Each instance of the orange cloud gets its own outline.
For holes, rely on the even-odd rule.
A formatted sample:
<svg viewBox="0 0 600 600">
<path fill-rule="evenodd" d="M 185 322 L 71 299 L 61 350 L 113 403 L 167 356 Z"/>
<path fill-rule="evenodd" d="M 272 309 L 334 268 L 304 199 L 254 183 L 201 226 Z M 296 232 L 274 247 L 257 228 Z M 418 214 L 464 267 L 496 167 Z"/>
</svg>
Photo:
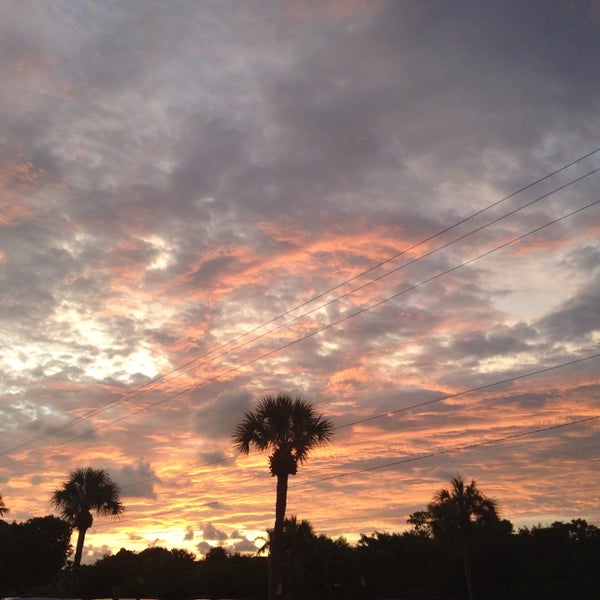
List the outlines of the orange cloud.
<svg viewBox="0 0 600 600">
<path fill-rule="evenodd" d="M 32 161 L 22 156 L 17 158 L 0 162 L 0 225 L 13 225 L 33 217 L 33 212 L 27 204 L 29 200 L 28 197 L 35 188 L 39 186 L 45 175 L 44 171 L 36 167 Z"/>
</svg>

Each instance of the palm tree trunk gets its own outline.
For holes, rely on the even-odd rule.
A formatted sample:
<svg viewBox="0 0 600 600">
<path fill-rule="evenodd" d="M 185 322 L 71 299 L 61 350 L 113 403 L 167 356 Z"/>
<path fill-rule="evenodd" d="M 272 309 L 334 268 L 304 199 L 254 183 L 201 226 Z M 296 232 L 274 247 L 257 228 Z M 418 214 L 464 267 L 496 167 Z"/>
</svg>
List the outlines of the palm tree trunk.
<svg viewBox="0 0 600 600">
<path fill-rule="evenodd" d="M 473 579 L 472 566 L 472 555 L 470 541 L 465 533 L 464 535 L 463 544 L 463 551 L 464 571 L 468 595 L 469 600 L 476 600 L 475 588 Z"/>
<path fill-rule="evenodd" d="M 83 548 L 86 531 L 86 528 L 78 529 L 78 535 L 77 539 L 76 550 L 73 562 L 73 570 L 76 571 L 78 570 L 81 562 Z"/>
<path fill-rule="evenodd" d="M 276 600 L 283 597 L 283 575 L 282 571 L 283 561 L 282 549 L 283 528 L 287 501 L 288 473 L 277 474 L 277 483 L 275 517 L 275 521 L 273 533 L 273 538 L 271 542 L 271 550 L 269 560 L 269 581 L 268 600 Z"/>
</svg>

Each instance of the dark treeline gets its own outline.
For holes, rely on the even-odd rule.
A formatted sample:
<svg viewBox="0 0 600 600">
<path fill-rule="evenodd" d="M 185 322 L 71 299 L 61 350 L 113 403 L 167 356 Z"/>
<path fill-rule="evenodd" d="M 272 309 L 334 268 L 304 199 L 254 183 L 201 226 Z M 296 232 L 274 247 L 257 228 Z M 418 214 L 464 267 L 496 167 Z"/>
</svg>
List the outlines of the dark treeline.
<svg viewBox="0 0 600 600">
<path fill-rule="evenodd" d="M 223 547 L 213 547 L 201 561 L 187 550 L 153 547 L 137 553 L 123 549 L 90 565 L 80 565 L 86 532 L 93 524 L 94 516 L 116 516 L 123 512 L 119 489 L 104 469 L 76 468 L 52 495 L 51 501 L 62 517 L 49 516 L 10 523 L 1 519 L 9 511 L 0 497 L 0 595 L 94 598 L 155 598 L 170 600 L 238 598 L 258 600 L 375 600 L 381 599 L 430 600 L 553 600 L 598 600 L 600 587 L 600 529 L 581 519 L 514 530 L 512 523 L 499 517 L 497 502 L 479 490 L 474 480 L 468 483 L 459 476 L 452 479 L 448 488 L 439 489 L 426 509 L 411 514 L 407 521 L 411 528 L 403 532 L 362 534 L 357 544 L 316 534 L 309 522 L 285 517 L 288 479 L 306 459 L 311 449 L 328 441 L 333 425 L 302 399 L 281 396 L 267 397 L 236 427 L 233 438 L 238 452 L 269 451 L 269 470 L 277 479 L 276 518 L 261 551 L 254 555 L 228 554 Z M 69 541 L 74 529 L 78 532 L 75 553 Z"/>
<path fill-rule="evenodd" d="M 76 596 L 85 598 L 148 597 L 169 599 L 206 598 L 265 598 L 268 578 L 267 559 L 263 556 L 230 555 L 222 547 L 213 548 L 201 561 L 185 550 L 150 548 L 138 553 L 122 549 L 114 555 L 104 557 L 92 565 L 84 565 L 74 574 L 68 563 L 70 526 L 57 517 L 42 517 L 19 523 L 0 522 L 0 596 L 19 595 Z M 351 545 L 344 540 L 315 534 L 309 523 L 286 518 L 284 530 L 285 564 L 284 597 L 288 600 L 309 600 L 398 598 L 432 600 L 469 598 L 463 570 L 463 548 L 450 537 L 435 537 L 427 510 L 410 515 L 411 530 L 401 533 L 374 533 L 362 536 L 356 545 Z M 507 519 L 475 524 L 472 533 L 472 568 L 477 600 L 597 599 L 600 586 L 600 529 L 580 519 L 515 530 Z"/>
<path fill-rule="evenodd" d="M 53 516 L 32 518 L 22 523 L 8 523 L 0 519 L 0 596 L 31 592 L 43 588 L 60 577 L 66 564 L 67 558 L 71 551 L 70 541 L 71 533 L 71 526 L 63 520 Z"/>
</svg>

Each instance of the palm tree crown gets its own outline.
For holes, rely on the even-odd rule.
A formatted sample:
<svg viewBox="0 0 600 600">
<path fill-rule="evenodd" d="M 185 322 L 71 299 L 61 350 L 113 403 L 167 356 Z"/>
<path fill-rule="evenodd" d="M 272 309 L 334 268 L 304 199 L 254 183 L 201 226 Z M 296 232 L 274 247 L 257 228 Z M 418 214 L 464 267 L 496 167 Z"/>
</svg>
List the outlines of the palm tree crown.
<svg viewBox="0 0 600 600">
<path fill-rule="evenodd" d="M 451 479 L 451 489 L 442 489 L 437 492 L 428 508 L 431 518 L 431 524 L 434 535 L 441 536 L 450 534 L 452 530 L 468 534 L 474 524 L 489 524 L 498 520 L 497 507 L 496 501 L 485 496 L 477 487 L 476 483 L 473 479 L 467 486 L 460 476 Z"/>
<path fill-rule="evenodd" d="M 253 412 L 247 412 L 242 422 L 234 428 L 233 437 L 236 451 L 246 454 L 253 448 L 259 451 L 272 451 L 269 458 L 271 474 L 275 476 L 285 473 L 296 475 L 298 463 L 303 463 L 312 449 L 329 441 L 333 431 L 333 425 L 329 419 L 317 415 L 311 403 L 300 398 L 294 399 L 287 395 L 280 395 L 276 397 L 265 396 Z"/>
<path fill-rule="evenodd" d="M 88 467 L 76 469 L 70 473 L 68 480 L 63 483 L 61 488 L 54 491 L 51 497 L 51 504 L 59 510 L 62 517 L 79 531 L 76 551 L 73 564 L 75 569 L 79 567 L 81 558 L 85 533 L 93 524 L 92 510 L 99 516 L 116 516 L 123 512 L 124 508 L 120 500 L 120 490 L 105 470 Z"/>
</svg>

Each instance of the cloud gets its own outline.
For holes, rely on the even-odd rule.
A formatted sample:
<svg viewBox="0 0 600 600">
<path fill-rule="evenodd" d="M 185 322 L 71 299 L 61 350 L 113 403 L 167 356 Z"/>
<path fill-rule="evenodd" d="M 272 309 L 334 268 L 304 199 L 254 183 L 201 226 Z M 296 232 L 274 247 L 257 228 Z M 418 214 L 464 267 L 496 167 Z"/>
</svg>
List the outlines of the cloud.
<svg viewBox="0 0 600 600">
<path fill-rule="evenodd" d="M 112 555 L 112 549 L 108 545 L 96 546 L 86 544 L 83 551 L 82 560 L 82 564 L 93 564 L 104 557 Z"/>
<path fill-rule="evenodd" d="M 585 285 L 554 311 L 541 319 L 539 325 L 551 339 L 556 341 L 569 340 L 575 340 L 579 338 L 590 336 L 600 328 L 600 278 L 596 278 Z"/>
<path fill-rule="evenodd" d="M 593 360 L 414 408 L 409 407 L 588 356 L 597 344 L 599 234 L 593 207 L 458 269 L 459 265 L 594 199 L 598 174 L 568 184 L 600 164 L 597 153 L 454 227 L 458 222 L 596 148 L 600 84 L 591 56 L 598 55 L 598 15 L 563 2 L 445 6 L 441 3 L 282 3 L 270 2 L 194 4 L 82 5 L 78 10 L 27 1 L 0 7 L 0 69 L 6 74 L 0 108 L 0 362 L 1 491 L 17 520 L 44 513 L 49 495 L 73 468 L 88 464 L 108 469 L 120 486 L 141 540 L 128 538 L 124 522 L 98 522 L 96 547 L 178 542 L 193 549 L 202 528 L 187 526 L 193 513 L 214 541 L 250 549 L 249 539 L 272 525 L 273 484 L 263 455 L 232 460 L 231 430 L 263 394 L 285 392 L 305 396 L 338 425 L 333 443 L 310 456 L 290 487 L 290 510 L 332 535 L 403 527 L 408 513 L 422 508 L 450 474 L 473 476 L 502 501 L 508 517 L 537 519 L 573 509 L 592 521 L 599 518 L 594 487 L 572 489 L 572 481 L 592 481 L 596 421 L 459 452 L 451 449 L 592 416 L 597 395 L 597 365 Z M 513 209 L 516 213 L 461 240 L 462 236 Z M 551 491 L 570 488 L 569 500 Z M 548 193 L 527 209 L 515 209 Z"/>
<path fill-rule="evenodd" d="M 208 542 L 202 541 L 195 546 L 198 551 L 199 551 L 200 555 L 206 555 L 210 551 L 212 547 Z"/>
<path fill-rule="evenodd" d="M 565 260 L 565 266 L 569 269 L 582 270 L 588 273 L 592 273 L 600 268 L 600 250 L 590 245 L 587 245 L 576 249 L 569 254 Z"/>
<path fill-rule="evenodd" d="M 537 332 L 533 328 L 521 323 L 514 327 L 496 331 L 480 331 L 459 333 L 448 350 L 448 355 L 463 359 L 473 357 L 480 360 L 496 356 L 517 354 L 530 351 L 532 349 L 528 341 L 536 339 Z"/>
<path fill-rule="evenodd" d="M 243 417 L 244 413 L 251 408 L 252 395 L 244 391 L 228 391 L 219 394 L 213 399 L 209 399 L 205 404 L 196 410 L 194 417 L 194 428 L 196 432 L 209 439 L 230 438 L 232 432 L 235 426 Z"/>
<path fill-rule="evenodd" d="M 204 540 L 217 541 L 221 542 L 228 539 L 228 535 L 224 532 L 217 529 L 210 523 L 205 523 L 202 528 L 202 536 Z"/>
<path fill-rule="evenodd" d="M 237 542 L 235 542 L 232 547 L 232 553 L 247 553 L 256 554 L 257 548 L 253 541 L 247 538 Z"/>
<path fill-rule="evenodd" d="M 205 504 L 207 507 L 214 511 L 224 511 L 228 509 L 227 505 L 221 502 L 217 501 L 213 501 Z"/>
<path fill-rule="evenodd" d="M 150 464 L 143 461 L 143 459 L 138 459 L 136 463 L 123 466 L 113 473 L 115 481 L 120 485 L 122 497 L 150 498 L 153 499 L 157 497 L 154 488 L 155 484 L 160 481 Z"/>
<path fill-rule="evenodd" d="M 229 456 L 223 451 L 219 450 L 214 450 L 212 451 L 199 451 L 198 456 L 199 460 L 204 464 L 217 465 L 223 463 L 228 460 Z"/>
</svg>

